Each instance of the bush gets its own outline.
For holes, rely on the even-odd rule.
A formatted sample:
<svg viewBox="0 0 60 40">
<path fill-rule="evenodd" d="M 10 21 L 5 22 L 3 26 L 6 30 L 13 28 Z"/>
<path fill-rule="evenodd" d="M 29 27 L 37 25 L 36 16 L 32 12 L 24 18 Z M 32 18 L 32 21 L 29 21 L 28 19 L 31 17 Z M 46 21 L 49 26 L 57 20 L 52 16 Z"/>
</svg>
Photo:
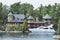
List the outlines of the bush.
<svg viewBox="0 0 60 40">
<path fill-rule="evenodd" d="M 21 30 L 21 26 L 19 26 L 16 24 L 8 24 L 7 26 L 7 30 L 12 31 L 16 31 L 14 30 L 18 31 Z"/>
</svg>

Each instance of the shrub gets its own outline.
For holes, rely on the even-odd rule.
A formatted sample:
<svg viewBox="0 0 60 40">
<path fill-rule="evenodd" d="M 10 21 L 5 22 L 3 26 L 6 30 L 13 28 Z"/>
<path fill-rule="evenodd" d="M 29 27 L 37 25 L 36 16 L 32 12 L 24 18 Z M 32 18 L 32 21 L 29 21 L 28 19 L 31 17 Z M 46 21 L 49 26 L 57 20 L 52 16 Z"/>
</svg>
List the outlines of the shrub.
<svg viewBox="0 0 60 40">
<path fill-rule="evenodd" d="M 7 30 L 16 31 L 14 30 L 18 31 L 22 28 L 16 24 L 8 24 L 7 26 Z"/>
</svg>

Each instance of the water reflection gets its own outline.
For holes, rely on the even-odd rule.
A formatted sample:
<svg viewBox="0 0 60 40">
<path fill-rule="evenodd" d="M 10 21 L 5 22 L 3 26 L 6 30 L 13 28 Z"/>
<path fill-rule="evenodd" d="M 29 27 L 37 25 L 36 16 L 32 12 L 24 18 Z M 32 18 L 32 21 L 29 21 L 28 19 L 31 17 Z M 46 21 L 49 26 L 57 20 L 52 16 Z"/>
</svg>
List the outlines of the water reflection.
<svg viewBox="0 0 60 40">
<path fill-rule="evenodd" d="M 16 34 L 10 33 L 0 33 L 0 40 L 52 40 L 53 35 L 45 34 L 39 34 L 27 33 L 14 33 Z"/>
</svg>

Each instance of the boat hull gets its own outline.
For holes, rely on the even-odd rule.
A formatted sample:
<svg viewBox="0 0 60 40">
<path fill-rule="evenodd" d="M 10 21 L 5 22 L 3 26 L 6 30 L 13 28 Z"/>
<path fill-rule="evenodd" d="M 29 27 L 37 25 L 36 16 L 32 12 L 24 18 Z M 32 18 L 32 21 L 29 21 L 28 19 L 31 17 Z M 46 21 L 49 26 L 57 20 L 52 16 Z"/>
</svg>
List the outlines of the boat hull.
<svg viewBox="0 0 60 40">
<path fill-rule="evenodd" d="M 51 29 L 44 29 L 32 28 L 34 29 L 29 29 L 32 33 L 41 34 L 55 34 L 55 30 Z"/>
</svg>

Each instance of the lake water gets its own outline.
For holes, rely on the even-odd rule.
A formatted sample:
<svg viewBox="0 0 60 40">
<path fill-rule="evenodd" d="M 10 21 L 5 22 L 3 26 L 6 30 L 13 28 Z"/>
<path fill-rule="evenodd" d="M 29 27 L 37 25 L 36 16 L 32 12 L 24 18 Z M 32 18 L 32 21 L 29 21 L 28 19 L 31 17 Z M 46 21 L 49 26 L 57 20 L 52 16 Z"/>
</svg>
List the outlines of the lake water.
<svg viewBox="0 0 60 40">
<path fill-rule="evenodd" d="M 39 34 L 35 33 L 37 34 L 33 33 L 19 33 L 15 34 L 11 33 L 13 34 L 9 33 L 0 33 L 0 40 L 53 40 L 53 35 L 49 34 L 51 35 L 47 34 Z"/>
</svg>

